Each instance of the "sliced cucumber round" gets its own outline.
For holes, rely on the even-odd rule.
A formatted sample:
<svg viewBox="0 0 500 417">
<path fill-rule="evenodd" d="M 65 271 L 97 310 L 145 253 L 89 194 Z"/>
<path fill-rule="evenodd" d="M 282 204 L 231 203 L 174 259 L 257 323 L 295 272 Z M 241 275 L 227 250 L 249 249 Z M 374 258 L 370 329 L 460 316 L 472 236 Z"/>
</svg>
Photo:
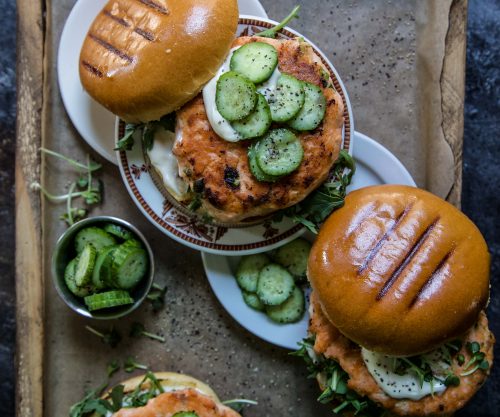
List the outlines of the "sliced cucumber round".
<svg viewBox="0 0 500 417">
<path fill-rule="evenodd" d="M 121 245 L 113 251 L 112 254 L 113 261 L 111 267 L 111 279 L 117 288 L 128 290 L 134 288 L 139 283 L 146 273 L 148 265 L 148 258 L 145 250 L 137 247 Z"/>
<path fill-rule="evenodd" d="M 231 58 L 230 65 L 230 69 L 239 73 L 245 76 L 254 83 L 258 84 L 263 82 L 270 78 L 278 63 L 278 52 L 272 45 L 262 42 L 252 42 L 244 45 L 235 51 Z"/>
<path fill-rule="evenodd" d="M 267 305 L 279 305 L 289 298 L 295 286 L 293 277 L 288 271 L 281 266 L 276 264 L 270 264 L 264 267 L 263 267 L 259 275 L 256 292 L 260 300 Z"/>
<path fill-rule="evenodd" d="M 78 257 L 69 262 L 65 269 L 64 276 L 65 283 L 71 293 L 78 297 L 82 298 L 91 294 L 94 290 L 90 285 L 79 287 L 76 285 L 74 276 L 76 267 L 78 261 Z"/>
<path fill-rule="evenodd" d="M 98 289 L 102 289 L 106 287 L 107 283 L 105 278 L 107 271 L 105 271 L 103 266 L 107 259 L 111 264 L 112 260 L 112 251 L 119 246 L 109 246 L 98 251 L 92 275 L 92 282 L 93 286 Z"/>
<path fill-rule="evenodd" d="M 231 122 L 232 127 L 239 133 L 242 139 L 248 139 L 264 135 L 269 128 L 272 122 L 270 110 L 269 106 L 265 98 L 262 94 L 257 93 L 257 104 L 255 109 L 250 115 L 239 121 Z"/>
<path fill-rule="evenodd" d="M 276 122 L 285 122 L 293 118 L 297 114 L 304 104 L 305 96 L 303 88 L 303 83 L 299 80 L 292 76 L 287 74 L 281 74 L 278 80 L 275 91 L 270 95 L 269 100 L 272 120 Z"/>
<path fill-rule="evenodd" d="M 229 121 L 234 121 L 243 119 L 252 113 L 257 103 L 256 87 L 248 78 L 234 71 L 230 71 L 221 75 L 217 82 L 216 93 L 216 103 L 217 109 L 222 116 Z"/>
<path fill-rule="evenodd" d="M 82 229 L 76 234 L 75 239 L 75 248 L 77 253 L 82 252 L 85 246 L 90 243 L 94 246 L 97 251 L 105 247 L 115 245 L 117 244 L 116 239 L 111 235 L 102 229 L 98 227 L 87 227 Z"/>
<path fill-rule="evenodd" d="M 266 313 L 273 321 L 284 324 L 297 322 L 303 317 L 305 310 L 305 299 L 303 291 L 299 288 L 295 287 L 290 297 L 280 305 L 266 307 Z"/>
<path fill-rule="evenodd" d="M 198 414 L 193 411 L 181 411 L 176 413 L 171 417 L 199 417 Z"/>
<path fill-rule="evenodd" d="M 87 244 L 82 251 L 78 257 L 78 261 L 76 265 L 74 277 L 75 282 L 76 286 L 81 287 L 85 286 L 90 284 L 95 263 L 96 257 L 97 252 L 95 248 L 92 244 Z"/>
<path fill-rule="evenodd" d="M 275 182 L 279 180 L 282 176 L 272 176 L 264 173 L 260 167 L 257 162 L 256 155 L 256 150 L 258 146 L 258 142 L 248 148 L 248 161 L 250 169 L 253 175 L 258 181 L 265 182 Z"/>
<path fill-rule="evenodd" d="M 114 290 L 105 292 L 91 295 L 85 297 L 84 301 L 89 311 L 99 310 L 99 309 L 115 307 L 130 304 L 131 304 L 135 301 L 133 299 L 127 291 L 119 290 Z"/>
<path fill-rule="evenodd" d="M 131 238 L 127 240 L 121 245 L 134 247 L 141 248 L 143 247 L 142 243 L 139 240 L 132 238 Z"/>
<path fill-rule="evenodd" d="M 273 176 L 280 176 L 289 174 L 299 167 L 303 157 L 303 150 L 300 140 L 288 129 L 281 128 L 269 131 L 258 143 L 256 149 L 256 158 L 258 165 L 265 174 Z"/>
<path fill-rule="evenodd" d="M 265 311 L 265 306 L 258 297 L 255 293 L 248 292 L 244 290 L 242 290 L 242 294 L 244 302 L 250 307 L 255 310 L 260 311 Z"/>
<path fill-rule="evenodd" d="M 103 229 L 110 234 L 115 236 L 121 239 L 126 240 L 133 238 L 133 233 L 128 230 L 124 227 L 113 223 L 109 223 L 105 225 Z"/>
<path fill-rule="evenodd" d="M 304 105 L 297 114 L 292 119 L 288 121 L 288 125 L 294 129 L 300 131 L 314 130 L 322 121 L 325 115 L 326 109 L 326 99 L 320 87 L 307 82 L 303 82 L 305 97 Z"/>
<path fill-rule="evenodd" d="M 299 238 L 279 248 L 276 252 L 274 256 L 275 261 L 284 267 L 298 280 L 303 279 L 306 275 L 308 259 L 311 245 L 307 240 Z"/>
<path fill-rule="evenodd" d="M 239 262 L 235 276 L 238 284 L 243 290 L 254 293 L 257 288 L 257 283 L 259 278 L 259 274 L 263 267 L 267 265 L 271 262 L 268 256 L 264 254 L 254 254 L 256 255 L 244 256 Z"/>
</svg>

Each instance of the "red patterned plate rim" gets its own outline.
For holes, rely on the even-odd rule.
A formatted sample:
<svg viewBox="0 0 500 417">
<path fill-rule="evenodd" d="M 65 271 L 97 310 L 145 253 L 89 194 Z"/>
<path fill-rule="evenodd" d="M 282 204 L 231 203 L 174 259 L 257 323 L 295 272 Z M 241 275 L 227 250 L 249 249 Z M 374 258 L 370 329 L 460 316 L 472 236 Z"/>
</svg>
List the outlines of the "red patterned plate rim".
<svg viewBox="0 0 500 417">
<path fill-rule="evenodd" d="M 193 231 L 199 238 L 186 234 L 163 219 L 154 211 L 137 188 L 129 164 L 126 151 L 117 151 L 120 168 L 125 179 L 130 193 L 138 206 L 146 213 L 149 220 L 162 231 L 166 231 L 174 239 L 193 248 L 219 254 L 228 253 L 238 254 L 258 252 L 255 249 L 267 249 L 278 246 L 278 242 L 286 243 L 291 237 L 295 237 L 304 232 L 305 228 L 301 225 L 297 224 L 279 235 L 263 239 L 255 242 L 242 244 L 223 244 L 217 243 L 207 234 L 197 228 L 216 228 L 215 240 L 217 240 L 227 232 L 228 227 L 204 224 L 194 217 L 188 220 L 184 225 L 191 226 Z M 334 87 L 341 97 L 344 105 L 344 124 L 342 149 L 352 152 L 352 132 L 354 132 L 351 106 L 344 86 L 334 67 L 317 46 L 299 33 L 289 28 L 284 28 L 277 33 L 280 38 L 288 38 L 301 37 L 312 46 L 315 52 L 329 71 Z M 239 25 L 247 26 L 242 30 L 238 30 L 240 36 L 243 31 L 252 31 L 256 29 L 267 29 L 275 26 L 277 22 L 267 19 L 251 16 L 240 16 Z M 116 139 L 124 133 L 125 122 L 117 118 L 115 131 Z M 171 202 L 164 200 L 163 215 L 171 210 L 177 210 Z M 179 211 L 180 216 L 186 216 L 186 214 Z"/>
</svg>

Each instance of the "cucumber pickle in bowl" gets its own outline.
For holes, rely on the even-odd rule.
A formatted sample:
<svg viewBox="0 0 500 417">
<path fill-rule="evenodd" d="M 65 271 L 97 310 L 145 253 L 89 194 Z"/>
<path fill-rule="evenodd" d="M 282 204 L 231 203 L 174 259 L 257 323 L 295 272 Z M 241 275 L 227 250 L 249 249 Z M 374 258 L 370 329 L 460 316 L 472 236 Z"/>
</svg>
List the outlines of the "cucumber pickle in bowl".
<svg viewBox="0 0 500 417">
<path fill-rule="evenodd" d="M 52 275 L 57 292 L 69 307 L 83 316 L 99 319 L 112 319 L 122 317 L 137 308 L 147 296 L 153 281 L 154 269 L 153 255 L 150 246 L 140 231 L 128 222 L 114 217 L 106 216 L 99 216 L 85 219 L 74 224 L 59 238 L 52 256 Z"/>
</svg>

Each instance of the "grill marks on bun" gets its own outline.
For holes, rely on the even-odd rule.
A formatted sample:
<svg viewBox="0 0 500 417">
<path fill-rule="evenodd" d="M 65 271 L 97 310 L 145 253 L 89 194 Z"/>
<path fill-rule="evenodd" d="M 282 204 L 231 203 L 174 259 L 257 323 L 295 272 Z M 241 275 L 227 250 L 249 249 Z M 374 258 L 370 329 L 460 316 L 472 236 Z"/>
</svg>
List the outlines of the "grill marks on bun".
<svg viewBox="0 0 500 417">
<path fill-rule="evenodd" d="M 159 119 L 164 115 L 176 110 L 193 98 L 220 67 L 234 38 L 238 21 L 238 8 L 236 0 L 109 0 L 92 23 L 81 49 L 79 71 L 82 84 L 91 97 L 125 121 L 132 123 L 146 122 Z"/>
<path fill-rule="evenodd" d="M 331 322 L 349 338 L 368 349 L 392 355 L 413 355 L 428 350 L 463 333 L 474 323 L 480 310 L 486 305 L 489 289 L 489 255 L 483 238 L 471 221 L 454 207 L 428 192 L 411 187 L 386 185 L 366 188 L 349 193 L 343 208 L 335 212 L 324 224 L 313 247 L 309 261 L 309 278 Z"/>
</svg>

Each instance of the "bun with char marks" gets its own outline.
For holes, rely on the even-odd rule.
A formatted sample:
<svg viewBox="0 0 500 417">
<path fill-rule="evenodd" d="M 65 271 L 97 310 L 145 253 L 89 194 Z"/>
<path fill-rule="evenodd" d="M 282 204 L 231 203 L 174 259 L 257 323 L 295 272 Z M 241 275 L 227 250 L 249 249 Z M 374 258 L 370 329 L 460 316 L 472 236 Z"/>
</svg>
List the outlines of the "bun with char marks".
<svg viewBox="0 0 500 417">
<path fill-rule="evenodd" d="M 80 78 L 85 90 L 98 102 L 125 121 L 135 123 L 157 120 L 162 116 L 176 110 L 199 93 L 204 84 L 211 79 L 224 61 L 235 35 L 238 19 L 237 0 L 109 0 L 92 24 L 81 48 L 79 67 Z"/>
<path fill-rule="evenodd" d="M 489 255 L 485 241 L 477 227 L 462 213 L 450 204 L 426 191 L 411 187 L 395 185 L 385 185 L 362 188 L 348 195 L 342 208 L 332 214 L 323 226 L 312 249 L 308 266 L 308 277 L 327 318 L 347 337 L 366 349 L 390 355 L 412 356 L 436 348 L 446 341 L 459 337 L 477 321 L 479 313 L 486 307 L 489 291 Z"/>
</svg>

